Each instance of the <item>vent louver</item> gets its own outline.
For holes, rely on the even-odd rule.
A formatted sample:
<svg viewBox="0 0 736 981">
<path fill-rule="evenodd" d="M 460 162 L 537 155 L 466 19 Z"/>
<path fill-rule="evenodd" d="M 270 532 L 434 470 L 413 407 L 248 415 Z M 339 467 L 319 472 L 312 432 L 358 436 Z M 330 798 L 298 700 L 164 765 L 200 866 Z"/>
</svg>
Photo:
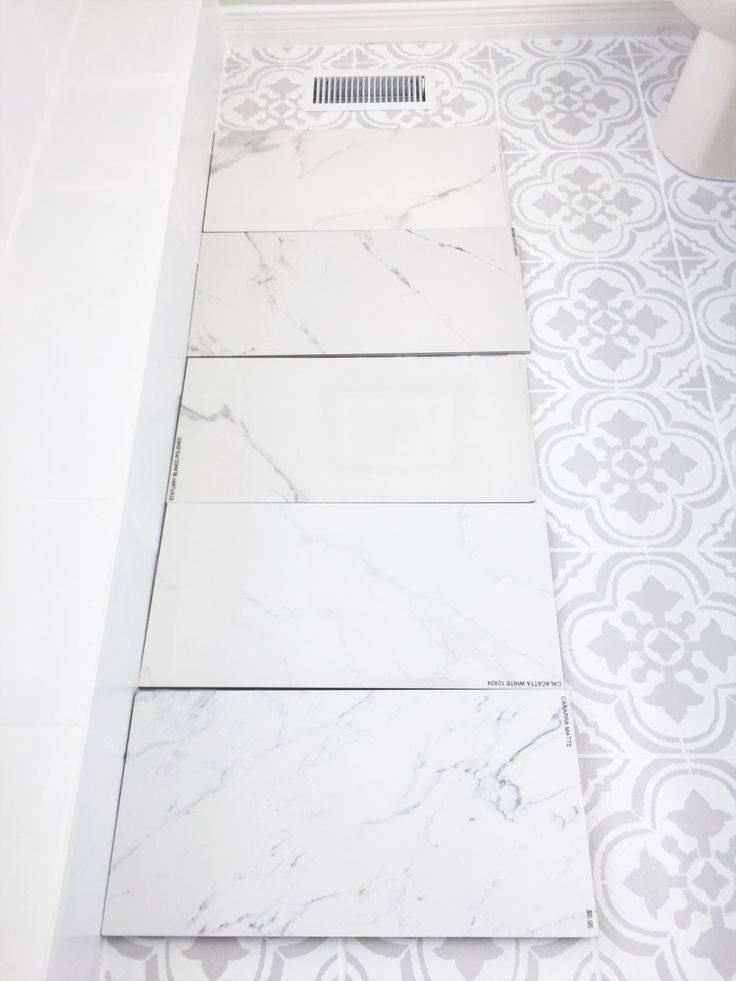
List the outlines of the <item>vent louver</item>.
<svg viewBox="0 0 736 981">
<path fill-rule="evenodd" d="M 313 75 L 307 82 L 305 94 L 305 107 L 314 110 L 357 109 L 409 106 L 428 108 L 432 103 L 431 79 L 424 73 L 409 73 L 378 75 L 351 74 L 336 75 Z"/>
</svg>

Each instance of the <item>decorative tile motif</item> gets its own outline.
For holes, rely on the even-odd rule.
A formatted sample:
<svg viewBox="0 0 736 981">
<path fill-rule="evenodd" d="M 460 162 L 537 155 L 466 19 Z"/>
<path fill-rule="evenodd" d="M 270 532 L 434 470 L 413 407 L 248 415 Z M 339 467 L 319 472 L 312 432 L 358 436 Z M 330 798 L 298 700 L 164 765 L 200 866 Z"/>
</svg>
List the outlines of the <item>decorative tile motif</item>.
<svg viewBox="0 0 736 981">
<path fill-rule="evenodd" d="M 715 413 L 727 432 L 733 428 L 736 411 L 736 257 L 721 261 L 710 270 L 706 278 L 699 283 L 693 299 L 693 308 L 696 328 L 704 353 Z"/>
<path fill-rule="evenodd" d="M 543 511 L 532 505 L 314 505 L 178 504 L 168 508 L 146 638 L 141 683 L 149 687 L 206 688 L 426 688 L 563 685 Z"/>
<path fill-rule="evenodd" d="M 677 239 L 683 253 L 683 270 L 691 297 L 696 331 L 703 346 L 716 414 L 728 430 L 736 401 L 736 189 L 732 183 L 697 180 L 679 173 L 670 165 L 664 165 L 665 179 L 664 188 Z"/>
<path fill-rule="evenodd" d="M 509 176 L 512 211 L 515 223 L 524 231 L 527 239 L 551 257 L 629 259 L 657 241 L 664 231 L 664 213 L 659 189 L 653 169 L 641 166 L 632 169 L 623 158 L 614 154 L 584 152 L 579 154 L 563 152 L 550 155 L 517 169 Z"/>
<path fill-rule="evenodd" d="M 548 509 L 561 522 L 582 530 L 590 548 L 635 545 L 696 547 L 732 504 L 727 474 L 719 459 L 718 440 L 694 413 L 675 400 L 665 391 L 570 392 L 551 403 L 543 396 L 537 403 L 535 414 L 537 451 L 541 484 Z"/>
<path fill-rule="evenodd" d="M 502 123 L 506 149 L 512 152 L 522 144 L 536 149 L 536 153 L 568 149 L 582 150 L 597 149 L 629 151 L 639 147 L 648 156 L 634 75 L 627 58 L 605 57 L 611 43 L 589 40 L 563 52 L 559 47 L 540 51 L 539 43 L 532 41 L 498 44 L 493 51 L 498 80 L 499 118 Z"/>
<path fill-rule="evenodd" d="M 220 123 L 231 129 L 259 130 L 273 128 L 305 129 L 314 128 L 457 126 L 486 124 L 494 121 L 493 79 L 491 74 L 488 45 L 472 43 L 427 43 L 423 44 L 380 44 L 318 48 L 313 46 L 272 49 L 256 49 L 245 52 L 231 51 L 227 62 Z M 302 93 L 307 74 L 314 71 L 341 72 L 355 69 L 375 73 L 397 70 L 426 70 L 433 75 L 436 104 L 428 114 L 409 108 L 324 112 L 308 112 L 302 107 Z"/>
<path fill-rule="evenodd" d="M 201 245 L 189 347 L 190 355 L 242 356 L 253 355 L 528 352 L 529 341 L 519 262 L 509 228 L 414 230 L 334 232 L 204 234 Z"/>
<path fill-rule="evenodd" d="M 306 981 L 343 981 L 344 945 L 342 941 L 330 939 L 282 940 L 274 939 L 220 938 L 168 939 L 146 938 L 110 938 L 106 944 L 106 956 L 100 981 L 244 981 Z"/>
<path fill-rule="evenodd" d="M 663 163 L 664 187 L 667 204 L 675 224 L 715 250 L 720 255 L 732 254 L 736 248 L 736 182 L 701 181 L 683 174 L 669 163 Z"/>
<path fill-rule="evenodd" d="M 698 355 L 684 296 L 679 290 L 663 285 L 634 263 L 602 261 L 594 265 L 586 262 L 572 263 L 547 271 L 544 285 L 530 287 L 527 296 L 528 312 L 534 335 L 534 366 L 538 374 L 563 388 L 583 387 L 588 388 L 640 388 L 671 385 L 697 361 Z"/>
<path fill-rule="evenodd" d="M 486 126 L 449 130 L 443 128 L 332 130 L 246 132 L 219 130 L 215 138 L 205 214 L 205 231 L 277 231 L 409 228 L 498 227 L 508 224 L 496 128 Z"/>
<path fill-rule="evenodd" d="M 657 118 L 664 110 L 670 99 L 676 83 L 683 68 L 692 43 L 692 38 L 685 35 L 668 35 L 670 36 L 633 38 L 628 41 L 628 46 L 641 88 L 643 99 L 643 110 L 653 118 Z"/>
<path fill-rule="evenodd" d="M 596 927 L 580 787 L 567 695 L 556 691 L 505 692 L 464 690 L 139 691 L 134 708 L 103 925 L 104 933 L 163 936 L 339 936 L 575 937 L 592 935 Z M 264 820 L 263 799 L 270 802 L 269 820 Z"/>
<path fill-rule="evenodd" d="M 565 940 L 519 940 L 445 939 L 395 940 L 365 939 L 348 941 L 345 981 L 460 981 L 561 981 L 592 981 L 595 977 L 595 941 Z"/>
<path fill-rule="evenodd" d="M 730 761 L 717 758 L 617 762 L 615 770 L 584 763 L 583 768 L 598 797 L 588 816 L 594 853 L 594 876 L 600 887 L 602 934 L 599 944 L 601 959 L 601 981 L 637 980 L 644 981 L 733 981 L 736 969 L 736 909 L 734 905 L 736 818 L 736 769 Z"/>
<path fill-rule="evenodd" d="M 104 981 L 529 981 L 596 981 L 597 941 L 585 940 L 432 939 L 410 940 L 381 939 L 345 940 L 262 940 L 242 938 L 204 938 L 190 939 L 112 938 L 107 941 L 107 953 L 103 976 Z"/>
<path fill-rule="evenodd" d="M 668 753 L 685 751 L 703 753 L 736 751 L 736 607 L 733 584 L 736 573 L 736 549 L 721 553 L 721 568 L 709 555 L 663 552 L 599 555 L 567 583 L 558 597 L 559 617 L 568 683 L 574 692 L 574 705 L 585 720 L 580 752 Z"/>
<path fill-rule="evenodd" d="M 189 361 L 178 426 L 169 500 L 199 502 L 492 502 L 511 503 L 535 500 L 533 447 L 522 356 L 449 356 L 445 357 L 355 358 L 200 358 Z"/>
</svg>

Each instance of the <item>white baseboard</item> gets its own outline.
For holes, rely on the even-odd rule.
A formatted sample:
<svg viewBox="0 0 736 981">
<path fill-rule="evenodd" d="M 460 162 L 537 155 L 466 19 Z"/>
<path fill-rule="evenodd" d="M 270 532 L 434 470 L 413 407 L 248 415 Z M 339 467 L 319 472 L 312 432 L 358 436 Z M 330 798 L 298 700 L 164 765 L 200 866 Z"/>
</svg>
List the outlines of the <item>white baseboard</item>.
<svg viewBox="0 0 736 981">
<path fill-rule="evenodd" d="M 261 44 L 346 43 L 377 41 L 423 41 L 484 40 L 530 36 L 621 35 L 681 32 L 690 30 L 688 23 L 669 0 L 382 0 L 328 0 L 324 2 L 249 2 L 245 0 L 221 0 L 226 39 L 234 48 Z"/>
</svg>

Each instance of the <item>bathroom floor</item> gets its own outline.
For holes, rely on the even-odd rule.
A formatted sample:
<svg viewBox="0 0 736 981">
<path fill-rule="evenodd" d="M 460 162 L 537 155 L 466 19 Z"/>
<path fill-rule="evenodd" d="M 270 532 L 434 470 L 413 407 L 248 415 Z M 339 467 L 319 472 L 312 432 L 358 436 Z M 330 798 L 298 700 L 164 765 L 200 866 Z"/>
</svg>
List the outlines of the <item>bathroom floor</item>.
<svg viewBox="0 0 736 981">
<path fill-rule="evenodd" d="M 417 125 L 427 120 L 413 110 L 307 114 L 300 109 L 304 75 L 314 69 L 431 67 L 442 80 L 431 126 L 470 126 L 497 120 L 501 133 L 512 215 L 519 242 L 532 339 L 529 377 L 542 499 L 547 513 L 566 684 L 573 694 L 601 937 L 593 940 L 439 940 L 397 941 L 109 940 L 103 977 L 112 981 L 233 981 L 237 979 L 367 981 L 715 981 L 736 977 L 736 913 L 733 890 L 736 789 L 734 702 L 736 643 L 734 497 L 736 440 L 736 187 L 697 181 L 675 172 L 654 150 L 648 120 L 662 109 L 687 51 L 688 39 L 636 38 L 474 44 L 388 45 L 257 50 L 230 55 L 223 101 L 224 123 L 241 129 Z"/>
</svg>

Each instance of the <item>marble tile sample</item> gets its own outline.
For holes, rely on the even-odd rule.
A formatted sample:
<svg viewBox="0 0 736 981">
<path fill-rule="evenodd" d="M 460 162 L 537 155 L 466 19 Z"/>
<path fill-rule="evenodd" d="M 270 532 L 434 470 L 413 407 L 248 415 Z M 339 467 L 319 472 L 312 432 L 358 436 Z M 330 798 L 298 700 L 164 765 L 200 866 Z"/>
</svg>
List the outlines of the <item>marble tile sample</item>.
<svg viewBox="0 0 736 981">
<path fill-rule="evenodd" d="M 205 231 L 287 231 L 329 229 L 434 228 L 503 226 L 508 223 L 497 131 L 495 126 L 449 128 L 232 131 L 222 129 L 215 138 L 205 217 Z"/>
<path fill-rule="evenodd" d="M 135 704 L 103 924 L 104 934 L 142 936 L 294 936 L 564 937 L 589 936 L 587 911 L 594 910 L 588 847 L 567 697 L 558 691 L 417 690 L 413 691 L 284 690 L 280 691 L 153 691 L 138 693 Z"/>
<path fill-rule="evenodd" d="M 499 687 L 506 685 L 562 686 L 561 662 L 544 515 L 541 505 L 365 504 L 180 504 L 168 509 L 160 552 L 140 682 L 152 687 L 293 687 L 344 688 Z"/>
<path fill-rule="evenodd" d="M 535 498 L 534 458 L 523 355 L 340 358 L 199 358 L 188 362 L 169 490 L 169 500 L 200 502 L 351 502 L 528 502 Z"/>
<path fill-rule="evenodd" d="M 189 355 L 204 356 L 529 352 L 529 336 L 519 263 L 509 228 L 413 231 L 409 230 L 322 232 L 205 234 L 202 241 L 190 339 Z"/>
</svg>

